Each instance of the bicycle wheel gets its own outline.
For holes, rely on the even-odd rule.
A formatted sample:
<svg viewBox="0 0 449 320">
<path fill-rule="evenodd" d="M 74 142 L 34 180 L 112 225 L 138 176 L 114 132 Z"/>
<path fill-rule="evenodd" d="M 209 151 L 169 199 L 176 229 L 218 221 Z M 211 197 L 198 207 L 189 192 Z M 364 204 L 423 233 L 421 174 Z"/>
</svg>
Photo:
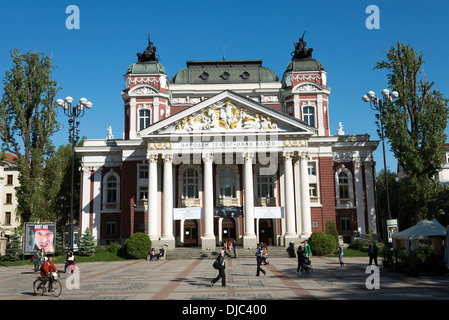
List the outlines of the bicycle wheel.
<svg viewBox="0 0 449 320">
<path fill-rule="evenodd" d="M 50 291 L 51 291 L 52 296 L 57 297 L 59 297 L 61 295 L 62 291 L 62 287 L 61 283 L 57 280 L 53 280 L 52 287 Z"/>
<path fill-rule="evenodd" d="M 33 284 L 33 286 L 34 294 L 39 295 L 43 295 L 44 293 L 44 286 L 42 284 L 42 280 L 40 279 L 36 279 Z"/>
</svg>

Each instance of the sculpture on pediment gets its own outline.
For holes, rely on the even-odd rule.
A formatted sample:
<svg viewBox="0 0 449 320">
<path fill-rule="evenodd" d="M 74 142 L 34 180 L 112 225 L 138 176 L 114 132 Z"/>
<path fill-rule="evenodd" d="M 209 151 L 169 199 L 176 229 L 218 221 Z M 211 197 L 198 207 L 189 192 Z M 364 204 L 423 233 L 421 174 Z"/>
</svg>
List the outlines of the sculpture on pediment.
<svg viewBox="0 0 449 320">
<path fill-rule="evenodd" d="M 156 46 L 153 45 L 153 42 L 150 41 L 150 34 L 148 34 L 148 45 L 145 51 L 141 53 L 137 53 L 139 63 L 140 62 L 158 62 L 158 60 L 159 56 L 156 53 Z"/>
<path fill-rule="evenodd" d="M 197 131 L 216 131 L 240 129 L 243 130 L 264 130 L 277 129 L 277 125 L 271 121 L 270 117 L 265 117 L 259 114 L 250 114 L 244 109 L 239 109 L 234 105 L 228 101 L 223 104 L 210 107 L 201 114 L 189 116 L 179 121 L 176 126 L 176 131 L 184 131 L 188 132 Z"/>
<path fill-rule="evenodd" d="M 295 49 L 293 53 L 292 51 L 292 60 L 297 60 L 307 58 L 311 58 L 312 56 L 313 48 L 309 48 L 309 49 L 306 48 L 307 44 L 308 43 L 304 41 L 304 37 L 306 32 L 306 30 L 301 38 L 299 38 L 299 43 L 294 43 Z"/>
<path fill-rule="evenodd" d="M 345 135 L 344 131 L 343 130 L 343 126 L 341 122 L 338 123 L 338 128 L 337 135 Z"/>
</svg>

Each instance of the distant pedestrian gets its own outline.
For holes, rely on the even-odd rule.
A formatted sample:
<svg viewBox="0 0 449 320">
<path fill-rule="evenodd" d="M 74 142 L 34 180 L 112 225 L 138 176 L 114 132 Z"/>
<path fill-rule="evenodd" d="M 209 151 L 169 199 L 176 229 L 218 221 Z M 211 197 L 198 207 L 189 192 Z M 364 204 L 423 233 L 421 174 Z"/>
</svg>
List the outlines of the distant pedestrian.
<svg viewBox="0 0 449 320">
<path fill-rule="evenodd" d="M 304 243 L 304 250 L 305 256 L 306 258 L 310 258 L 311 252 L 312 254 L 311 250 L 310 243 L 309 245 L 308 240 L 305 240 Z"/>
<path fill-rule="evenodd" d="M 34 272 L 35 274 L 38 273 L 41 267 L 41 250 L 39 249 L 37 249 L 33 256 L 34 256 L 33 263 L 34 261 Z"/>
<path fill-rule="evenodd" d="M 369 261 L 369 265 L 372 265 L 372 261 L 374 260 L 376 266 L 378 266 L 377 260 L 378 250 L 378 249 L 375 243 L 371 242 L 369 244 L 368 251 Z"/>
<path fill-rule="evenodd" d="M 216 269 L 218 269 L 218 273 L 219 272 L 216 278 L 214 278 L 211 282 L 211 286 L 213 287 L 216 282 L 221 279 L 222 281 L 222 286 L 225 287 L 226 285 L 225 265 L 225 250 L 221 250 L 221 252 L 214 263 L 214 268 L 216 264 Z"/>
<path fill-rule="evenodd" d="M 233 242 L 233 249 L 235 257 L 236 258 L 238 258 L 237 247 L 237 242 L 235 239 Z"/>
<path fill-rule="evenodd" d="M 256 276 L 260 276 L 260 272 L 262 272 L 265 276 L 266 272 L 261 268 L 262 258 L 263 250 L 260 244 L 257 244 L 256 258 L 257 264 L 257 271 Z"/>
<path fill-rule="evenodd" d="M 338 256 L 340 264 L 340 266 L 345 266 L 345 264 L 342 260 L 344 254 L 343 250 L 343 246 L 342 243 L 339 243 L 338 252 Z"/>
<path fill-rule="evenodd" d="M 297 268 L 297 273 L 304 271 L 305 258 L 305 254 L 303 249 L 302 246 L 299 246 L 297 252 L 298 263 Z"/>
<path fill-rule="evenodd" d="M 68 267 L 70 267 L 70 273 L 73 273 L 75 270 L 75 256 L 73 250 L 70 248 L 68 248 L 65 264 L 64 268 L 64 272 L 67 273 L 68 273 Z"/>
<path fill-rule="evenodd" d="M 266 243 L 262 243 L 261 245 L 262 251 L 262 263 L 265 265 L 269 264 L 269 261 L 267 260 L 268 250 L 267 252 L 267 247 Z"/>
</svg>

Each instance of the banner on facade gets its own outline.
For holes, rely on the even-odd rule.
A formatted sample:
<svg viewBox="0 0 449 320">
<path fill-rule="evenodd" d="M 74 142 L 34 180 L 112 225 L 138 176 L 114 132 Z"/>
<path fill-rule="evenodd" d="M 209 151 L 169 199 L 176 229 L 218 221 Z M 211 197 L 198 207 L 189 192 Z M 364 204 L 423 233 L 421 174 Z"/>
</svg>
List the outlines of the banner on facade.
<svg viewBox="0 0 449 320">
<path fill-rule="evenodd" d="M 24 223 L 24 229 L 23 240 L 24 246 L 23 250 L 24 254 L 34 254 L 38 249 L 45 250 L 46 253 L 55 253 L 56 237 L 56 223 Z"/>
<path fill-rule="evenodd" d="M 201 207 L 196 207 L 194 208 L 174 208 L 174 220 L 178 220 L 197 219 L 202 219 L 203 217 L 203 208 Z"/>
<path fill-rule="evenodd" d="M 284 207 L 255 207 L 254 213 L 254 217 L 257 218 L 261 219 L 266 219 L 270 218 L 273 219 L 280 218 L 284 218 Z"/>
<path fill-rule="evenodd" d="M 234 218 L 243 217 L 243 207 L 239 206 L 229 206 L 227 207 L 215 207 L 215 212 L 214 216 L 217 218 Z"/>
</svg>

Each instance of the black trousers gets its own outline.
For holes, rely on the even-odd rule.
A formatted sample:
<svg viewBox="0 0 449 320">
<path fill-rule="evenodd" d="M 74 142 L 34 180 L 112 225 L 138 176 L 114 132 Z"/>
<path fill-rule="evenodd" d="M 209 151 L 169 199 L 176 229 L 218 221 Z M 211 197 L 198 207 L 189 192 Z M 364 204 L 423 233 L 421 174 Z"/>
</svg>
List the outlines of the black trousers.
<svg viewBox="0 0 449 320">
<path fill-rule="evenodd" d="M 265 273 L 265 272 L 261 267 L 261 263 L 262 261 L 258 259 L 257 260 L 257 271 L 256 276 L 259 276 L 261 271 L 264 275 Z"/>
<path fill-rule="evenodd" d="M 215 283 L 220 280 L 221 277 L 222 282 L 222 286 L 226 286 L 226 279 L 225 268 L 220 268 L 218 270 L 219 272 L 218 276 L 212 280 L 212 283 Z"/>
</svg>

